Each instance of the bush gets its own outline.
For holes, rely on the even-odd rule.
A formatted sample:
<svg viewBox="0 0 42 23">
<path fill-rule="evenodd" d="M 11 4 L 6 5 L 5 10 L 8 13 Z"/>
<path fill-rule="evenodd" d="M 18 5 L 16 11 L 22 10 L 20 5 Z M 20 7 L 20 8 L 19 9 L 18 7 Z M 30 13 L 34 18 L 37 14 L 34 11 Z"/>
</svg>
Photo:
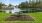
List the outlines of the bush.
<svg viewBox="0 0 42 23">
<path fill-rule="evenodd" d="M 10 11 L 9 13 L 11 13 Z"/>
<path fill-rule="evenodd" d="M 2 9 L 0 9 L 0 12 L 2 12 Z"/>
<path fill-rule="evenodd" d="M 28 13 L 28 11 L 20 11 L 24 13 Z"/>
</svg>

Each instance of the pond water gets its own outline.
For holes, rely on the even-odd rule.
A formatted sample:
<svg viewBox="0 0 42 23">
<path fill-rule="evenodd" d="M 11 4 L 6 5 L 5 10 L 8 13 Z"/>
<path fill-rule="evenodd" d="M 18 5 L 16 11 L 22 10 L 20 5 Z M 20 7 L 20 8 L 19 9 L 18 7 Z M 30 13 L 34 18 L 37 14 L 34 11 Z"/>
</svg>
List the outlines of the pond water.
<svg viewBox="0 0 42 23">
<path fill-rule="evenodd" d="M 13 13 L 22 11 L 18 8 L 13 7 L 15 8 L 12 10 L 5 10 L 6 13 L 12 12 Z"/>
<path fill-rule="evenodd" d="M 12 11 L 13 13 L 15 12 L 19 12 L 22 11 L 18 8 L 14 8 Z"/>
<path fill-rule="evenodd" d="M 22 10 L 18 8 L 13 7 L 15 8 L 11 10 L 2 10 L 5 11 L 7 13 L 12 12 L 13 13 L 22 11 L 26 11 L 26 10 Z M 27 10 L 29 11 L 31 10 L 29 9 Z"/>
</svg>

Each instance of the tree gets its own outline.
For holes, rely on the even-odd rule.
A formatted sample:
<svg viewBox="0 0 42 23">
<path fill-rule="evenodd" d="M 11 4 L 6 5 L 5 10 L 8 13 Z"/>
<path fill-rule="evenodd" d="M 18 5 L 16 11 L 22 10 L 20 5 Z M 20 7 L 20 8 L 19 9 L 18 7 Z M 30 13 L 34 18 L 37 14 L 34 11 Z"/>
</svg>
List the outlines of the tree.
<svg viewBox="0 0 42 23">
<path fill-rule="evenodd" d="M 2 6 L 6 6 L 4 3 L 0 2 L 0 9 L 2 9 Z"/>
<path fill-rule="evenodd" d="M 20 5 L 19 3 L 19 8 L 25 8 L 25 3 L 23 1 Z"/>
<path fill-rule="evenodd" d="M 36 2 L 34 2 L 28 3 L 27 1 L 25 2 L 21 2 L 18 7 L 18 8 L 28 10 L 29 7 L 30 9 L 33 8 L 38 8 L 38 6 L 40 3 L 40 1 Z"/>
<path fill-rule="evenodd" d="M 24 9 L 28 8 L 28 2 L 27 1 L 25 2 L 21 2 L 18 7 L 19 8 Z"/>
<path fill-rule="evenodd" d="M 0 2 L 0 10 L 2 7 L 2 2 Z"/>
<path fill-rule="evenodd" d="M 12 5 L 13 4 L 9 4 L 8 7 L 11 8 L 9 13 L 11 13 Z"/>
<path fill-rule="evenodd" d="M 7 5 L 3 3 L 2 6 L 6 6 Z"/>
<path fill-rule="evenodd" d="M 40 3 L 40 1 L 36 2 L 29 3 L 29 8 L 39 8 L 37 7 Z"/>
<path fill-rule="evenodd" d="M 7 5 L 10 7 L 13 5 L 11 4 Z"/>
<path fill-rule="evenodd" d="M 26 0 L 25 5 L 25 7 L 28 8 L 28 2 Z"/>
</svg>

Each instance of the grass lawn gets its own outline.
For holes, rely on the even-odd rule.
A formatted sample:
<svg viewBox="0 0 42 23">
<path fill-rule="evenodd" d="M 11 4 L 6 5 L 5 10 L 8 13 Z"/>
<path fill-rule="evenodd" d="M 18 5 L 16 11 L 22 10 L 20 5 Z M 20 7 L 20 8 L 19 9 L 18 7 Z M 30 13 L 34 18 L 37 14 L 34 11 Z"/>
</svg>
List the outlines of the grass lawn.
<svg viewBox="0 0 42 23">
<path fill-rule="evenodd" d="M 28 14 L 33 17 L 36 21 L 2 21 L 7 17 L 11 15 L 7 13 L 0 13 L 0 23 L 42 23 L 42 12 L 38 12 L 34 13 L 25 13 Z"/>
</svg>

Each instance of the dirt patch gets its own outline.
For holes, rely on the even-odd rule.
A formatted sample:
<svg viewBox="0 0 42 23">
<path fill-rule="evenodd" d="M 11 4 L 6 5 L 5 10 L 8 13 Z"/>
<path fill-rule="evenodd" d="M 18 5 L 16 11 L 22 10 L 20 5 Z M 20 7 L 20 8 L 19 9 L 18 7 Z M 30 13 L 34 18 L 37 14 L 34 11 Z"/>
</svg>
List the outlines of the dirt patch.
<svg viewBox="0 0 42 23">
<path fill-rule="evenodd" d="M 31 16 L 27 15 L 26 16 L 22 15 L 21 16 L 11 15 L 11 16 L 5 19 L 5 21 L 18 21 L 16 20 L 21 21 L 35 21 Z"/>
</svg>

